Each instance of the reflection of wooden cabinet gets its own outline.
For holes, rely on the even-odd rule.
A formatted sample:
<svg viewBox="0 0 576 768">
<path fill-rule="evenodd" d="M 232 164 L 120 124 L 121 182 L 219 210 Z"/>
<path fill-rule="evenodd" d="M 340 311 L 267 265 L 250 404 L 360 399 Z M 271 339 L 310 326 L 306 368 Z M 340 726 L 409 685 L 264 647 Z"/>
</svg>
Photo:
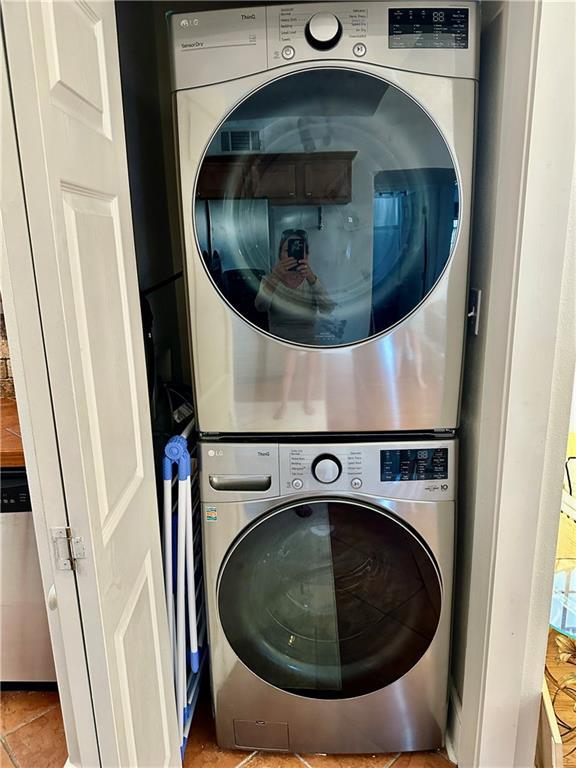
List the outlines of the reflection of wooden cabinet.
<svg viewBox="0 0 576 768">
<path fill-rule="evenodd" d="M 346 203 L 350 201 L 351 197 L 352 167 L 350 157 L 327 157 L 321 162 L 307 160 L 303 162 L 304 192 L 305 197 L 315 203 Z"/>
<path fill-rule="evenodd" d="M 273 204 L 343 204 L 351 201 L 352 193 L 352 162 L 356 152 L 320 152 L 312 153 L 251 154 L 214 156 L 205 158 L 198 181 L 196 197 L 213 199 L 230 198 L 255 198 L 268 199 Z"/>
<path fill-rule="evenodd" d="M 292 202 L 297 198 L 297 166 L 295 162 L 288 159 L 271 158 L 267 156 L 259 156 L 263 159 L 251 165 L 253 196 L 257 198 L 266 198 L 273 201 L 288 199 Z"/>
<path fill-rule="evenodd" d="M 250 180 L 246 173 L 245 162 L 237 161 L 231 157 L 214 157 L 205 159 L 198 180 L 196 196 L 203 199 L 220 199 L 226 197 L 239 198 L 252 197 Z"/>
</svg>

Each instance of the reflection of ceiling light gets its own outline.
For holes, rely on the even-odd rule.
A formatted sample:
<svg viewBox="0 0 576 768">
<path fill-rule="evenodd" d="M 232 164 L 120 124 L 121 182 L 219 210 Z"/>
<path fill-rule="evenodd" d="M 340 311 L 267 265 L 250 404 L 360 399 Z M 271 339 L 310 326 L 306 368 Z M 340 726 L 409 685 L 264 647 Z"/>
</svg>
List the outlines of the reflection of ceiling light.
<svg viewBox="0 0 576 768">
<path fill-rule="evenodd" d="M 324 523 L 326 524 L 315 525 L 310 528 L 311 532 L 315 535 L 321 537 L 325 537 L 329 535 L 334 530 L 334 526 Z"/>
<path fill-rule="evenodd" d="M 361 220 L 359 215 L 357 211 L 353 209 L 348 208 L 347 210 L 342 211 L 342 225 L 344 230 L 349 232 L 358 231 L 361 227 Z"/>
</svg>

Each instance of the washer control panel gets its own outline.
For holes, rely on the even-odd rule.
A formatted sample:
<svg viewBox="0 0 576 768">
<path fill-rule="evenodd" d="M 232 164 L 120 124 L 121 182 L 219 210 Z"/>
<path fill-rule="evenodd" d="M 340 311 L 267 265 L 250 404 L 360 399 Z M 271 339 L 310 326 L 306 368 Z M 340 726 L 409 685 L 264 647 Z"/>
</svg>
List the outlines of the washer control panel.
<svg viewBox="0 0 576 768">
<path fill-rule="evenodd" d="M 201 442 L 199 451 L 201 494 L 203 502 L 251 500 L 308 494 L 357 494 L 393 499 L 440 501 L 454 501 L 456 492 L 456 462 L 457 440 L 451 439 L 362 443 L 239 443 Z"/>
<path fill-rule="evenodd" d="M 437 500 L 451 500 L 455 493 L 455 441 L 425 441 L 414 442 L 346 444 L 304 444 L 279 446 L 280 480 L 280 491 L 282 495 L 311 491 L 354 492 L 391 497 Z"/>
</svg>

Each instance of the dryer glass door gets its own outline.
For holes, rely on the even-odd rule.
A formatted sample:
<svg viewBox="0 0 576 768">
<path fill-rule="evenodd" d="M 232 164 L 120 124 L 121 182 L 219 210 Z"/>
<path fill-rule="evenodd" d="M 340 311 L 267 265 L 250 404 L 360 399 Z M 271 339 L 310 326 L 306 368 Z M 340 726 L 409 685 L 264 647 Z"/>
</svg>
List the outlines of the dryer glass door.
<svg viewBox="0 0 576 768">
<path fill-rule="evenodd" d="M 459 195 L 456 167 L 446 143 L 434 121 L 410 96 L 383 79 L 362 72 L 340 68 L 314 69 L 278 78 L 244 99 L 219 126 L 206 152 L 196 180 L 194 217 L 197 243 L 207 271 L 224 300 L 247 322 L 272 336 L 300 346 L 324 347 L 352 345 L 386 332 L 410 315 L 434 288 L 448 262 L 458 233 Z"/>
<path fill-rule="evenodd" d="M 414 531 L 389 512 L 354 502 L 317 500 L 276 511 L 262 518 L 233 545 L 222 567 L 218 587 L 219 616 L 226 636 L 234 652 L 251 671 L 274 686 L 301 696 L 320 698 L 351 698 L 378 690 L 401 678 L 419 661 L 433 639 L 440 619 L 442 588 L 438 568 L 429 550 Z"/>
</svg>

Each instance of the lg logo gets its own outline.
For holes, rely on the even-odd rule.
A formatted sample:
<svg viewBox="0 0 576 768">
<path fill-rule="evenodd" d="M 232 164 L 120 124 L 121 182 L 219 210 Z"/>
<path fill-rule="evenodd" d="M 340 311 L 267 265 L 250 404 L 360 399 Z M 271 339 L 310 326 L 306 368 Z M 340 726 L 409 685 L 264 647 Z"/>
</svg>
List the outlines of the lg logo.
<svg viewBox="0 0 576 768">
<path fill-rule="evenodd" d="M 209 449 L 208 452 L 208 456 L 211 457 L 219 456 L 223 456 L 224 454 L 223 450 L 219 450 Z"/>
<path fill-rule="evenodd" d="M 434 484 L 436 485 L 429 485 L 425 486 L 425 490 L 429 492 L 435 492 L 439 490 L 443 492 L 448 491 L 449 486 L 445 483 L 444 483 L 440 485 Z"/>
</svg>

